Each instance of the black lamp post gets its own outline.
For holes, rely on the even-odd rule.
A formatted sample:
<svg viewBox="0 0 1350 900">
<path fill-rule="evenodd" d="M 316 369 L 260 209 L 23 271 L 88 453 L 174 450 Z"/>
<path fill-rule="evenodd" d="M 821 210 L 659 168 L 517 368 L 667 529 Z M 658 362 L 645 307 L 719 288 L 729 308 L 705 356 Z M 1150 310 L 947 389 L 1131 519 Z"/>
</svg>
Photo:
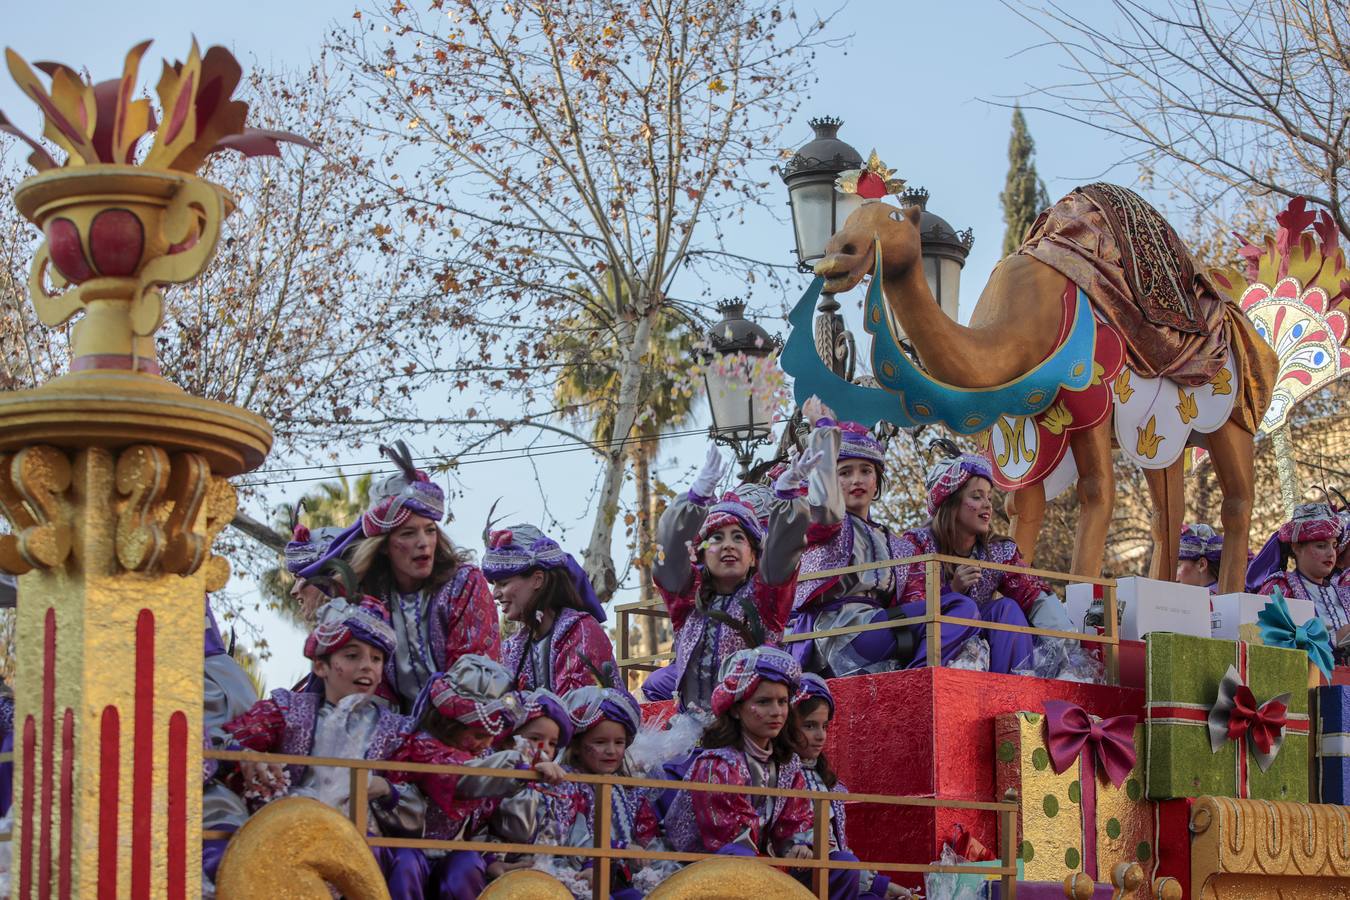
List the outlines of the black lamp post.
<svg viewBox="0 0 1350 900">
<path fill-rule="evenodd" d="M 766 359 L 777 351 L 780 341 L 757 324 L 744 317 L 745 303 L 737 298 L 719 302 L 718 311 L 724 316 L 708 333 L 709 352 L 705 356 L 704 377 L 713 423 L 709 432 L 714 441 L 732 448 L 740 466 L 740 478 L 745 479 L 753 462 L 754 447 L 770 442 L 774 400 L 762 390 L 757 392 L 754 377 L 757 361 Z"/>
<path fill-rule="evenodd" d="M 923 267 L 930 290 L 943 312 L 955 322 L 958 318 L 960 274 L 973 244 L 973 230 L 968 228 L 958 233 L 946 220 L 926 209 L 930 193 L 922 186 L 906 190 L 900 194 L 901 206 L 917 205 L 923 211 L 919 226 Z"/>
<path fill-rule="evenodd" d="M 862 167 L 863 159 L 857 150 L 836 136 L 843 120 L 829 116 L 809 120 L 815 137 L 800 149 L 784 167 L 780 175 L 787 186 L 796 242 L 795 250 L 799 270 L 808 274 L 823 256 L 827 242 L 863 200 L 855 194 L 845 194 L 835 190 L 835 180 L 841 172 Z M 815 329 L 815 341 L 818 352 L 829 367 L 839 376 L 852 380 L 854 363 L 853 340 L 838 312 L 839 306 L 833 294 L 821 294 Z"/>
</svg>

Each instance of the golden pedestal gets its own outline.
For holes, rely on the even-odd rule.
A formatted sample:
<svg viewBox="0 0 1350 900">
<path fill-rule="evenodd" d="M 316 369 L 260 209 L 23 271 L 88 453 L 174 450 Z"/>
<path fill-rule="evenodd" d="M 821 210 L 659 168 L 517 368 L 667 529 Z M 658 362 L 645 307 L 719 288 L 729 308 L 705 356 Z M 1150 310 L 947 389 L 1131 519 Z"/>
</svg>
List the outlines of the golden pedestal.
<svg viewBox="0 0 1350 900">
<path fill-rule="evenodd" d="M 190 174 L 141 170 L 124 165 L 52 170 L 20 184 L 15 203 L 48 235 L 34 262 L 29 291 L 42 322 L 54 326 L 83 311 L 72 332 L 72 371 L 39 388 L 0 395 L 0 507 L 14 531 L 0 538 L 0 568 L 19 575 L 12 880 L 14 897 L 200 897 L 203 603 L 206 592 L 224 587 L 230 567 L 209 552 L 213 539 L 235 514 L 236 496 L 226 478 L 258 467 L 272 444 L 265 420 L 237 407 L 188 395 L 158 376 L 153 335 L 162 317 L 160 284 L 193 279 L 210 259 L 227 205 L 220 190 Z"/>
</svg>

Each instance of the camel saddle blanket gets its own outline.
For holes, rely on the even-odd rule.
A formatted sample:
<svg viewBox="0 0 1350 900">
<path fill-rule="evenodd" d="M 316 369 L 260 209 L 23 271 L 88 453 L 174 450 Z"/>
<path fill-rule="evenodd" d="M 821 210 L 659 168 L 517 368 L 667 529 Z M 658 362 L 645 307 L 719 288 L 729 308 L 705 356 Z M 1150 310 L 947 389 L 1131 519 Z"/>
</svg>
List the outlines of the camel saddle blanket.
<svg viewBox="0 0 1350 900">
<path fill-rule="evenodd" d="M 1098 183 L 1077 188 L 1040 214 L 1017 251 L 1054 268 L 1083 289 L 1098 316 L 1116 330 L 1125 342 L 1127 367 L 1143 378 L 1163 378 L 1191 388 L 1211 383 L 1232 357 L 1238 372 L 1251 373 L 1257 370 L 1246 362 L 1267 350 L 1238 308 L 1221 295 L 1197 268 L 1176 233 L 1157 211 L 1132 191 L 1113 185 Z M 1238 405 L 1238 421 L 1253 434 L 1269 402 L 1271 386 L 1258 377 L 1244 379 Z"/>
</svg>

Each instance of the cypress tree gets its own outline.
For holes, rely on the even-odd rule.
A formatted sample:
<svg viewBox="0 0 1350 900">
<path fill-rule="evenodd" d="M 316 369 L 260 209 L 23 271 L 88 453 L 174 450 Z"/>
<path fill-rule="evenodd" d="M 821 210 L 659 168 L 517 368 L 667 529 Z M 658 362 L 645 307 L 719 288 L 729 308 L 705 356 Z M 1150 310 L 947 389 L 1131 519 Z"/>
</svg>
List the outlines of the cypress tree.
<svg viewBox="0 0 1350 900">
<path fill-rule="evenodd" d="M 1005 256 L 1016 251 L 1020 245 L 1028 227 L 1034 222 L 1039 212 L 1049 205 L 1045 185 L 1038 175 L 1033 161 L 1034 143 L 1027 129 L 1023 114 L 1019 105 L 1014 107 L 1011 124 L 1012 128 L 1008 151 L 1009 167 L 1004 189 L 1000 196 L 1006 228 L 1002 248 Z"/>
</svg>

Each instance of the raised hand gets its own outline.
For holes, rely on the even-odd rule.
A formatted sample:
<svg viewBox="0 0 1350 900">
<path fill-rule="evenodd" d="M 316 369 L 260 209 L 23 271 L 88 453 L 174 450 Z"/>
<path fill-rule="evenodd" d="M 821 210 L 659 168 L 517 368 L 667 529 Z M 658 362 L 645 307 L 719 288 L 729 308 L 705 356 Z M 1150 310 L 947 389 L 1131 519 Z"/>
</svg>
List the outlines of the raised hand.
<svg viewBox="0 0 1350 900">
<path fill-rule="evenodd" d="M 715 498 L 718 484 L 722 481 L 729 469 L 729 463 L 724 460 L 720 451 L 716 445 L 710 445 L 703 465 L 691 485 L 690 493 L 705 499 Z"/>
<path fill-rule="evenodd" d="M 803 419 L 808 423 L 813 425 L 822 418 L 835 419 L 835 415 L 832 409 L 825 404 L 817 395 L 811 395 L 802 406 Z"/>
<path fill-rule="evenodd" d="M 787 496 L 795 494 L 807 481 L 809 474 L 820 465 L 825 456 L 824 451 L 807 449 L 797 456 L 789 465 L 788 469 L 778 476 L 774 484 L 774 491 L 781 496 Z"/>
</svg>

